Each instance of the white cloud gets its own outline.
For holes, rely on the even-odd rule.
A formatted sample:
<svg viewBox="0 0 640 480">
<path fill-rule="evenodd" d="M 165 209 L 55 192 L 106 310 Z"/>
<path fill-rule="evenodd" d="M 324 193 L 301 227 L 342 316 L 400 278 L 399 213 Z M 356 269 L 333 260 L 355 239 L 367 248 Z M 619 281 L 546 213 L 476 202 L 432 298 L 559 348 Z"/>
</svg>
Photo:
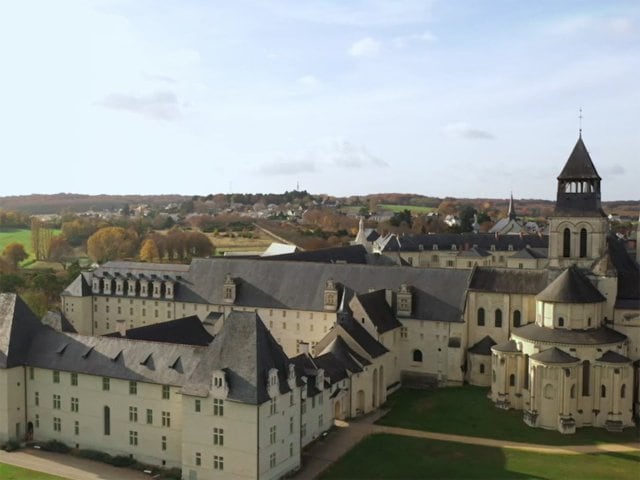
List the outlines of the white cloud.
<svg viewBox="0 0 640 480">
<path fill-rule="evenodd" d="M 122 110 L 153 118 L 165 120 L 177 120 L 181 115 L 181 107 L 178 98 L 175 93 L 168 91 L 159 91 L 148 95 L 111 94 L 106 97 L 101 104 L 106 107 L 117 110 Z"/>
<path fill-rule="evenodd" d="M 448 136 L 454 138 L 459 138 L 476 140 L 484 140 L 495 139 L 494 135 L 486 131 L 471 127 L 470 125 L 464 122 L 457 122 L 455 123 L 450 123 L 443 128 L 444 133 Z"/>
<path fill-rule="evenodd" d="M 306 75 L 298 78 L 297 82 L 304 87 L 311 90 L 314 90 L 322 87 L 322 82 L 316 77 L 312 75 Z"/>
<path fill-rule="evenodd" d="M 403 48 L 407 46 L 412 43 L 432 43 L 436 41 L 437 37 L 431 33 L 426 31 L 422 33 L 400 36 L 396 37 L 391 41 L 393 45 L 397 48 Z"/>
<path fill-rule="evenodd" d="M 356 57 L 373 57 L 379 52 L 380 48 L 380 42 L 377 41 L 370 37 L 366 37 L 357 41 L 352 44 L 348 51 L 349 55 Z"/>
</svg>

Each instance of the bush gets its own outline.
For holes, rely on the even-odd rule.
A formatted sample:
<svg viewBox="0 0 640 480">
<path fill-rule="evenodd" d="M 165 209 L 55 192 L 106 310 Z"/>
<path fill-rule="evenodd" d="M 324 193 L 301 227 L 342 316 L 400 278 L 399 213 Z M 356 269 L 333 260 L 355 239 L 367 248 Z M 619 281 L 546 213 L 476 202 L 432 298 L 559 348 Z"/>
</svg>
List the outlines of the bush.
<svg viewBox="0 0 640 480">
<path fill-rule="evenodd" d="M 51 440 L 41 445 L 41 448 L 46 451 L 58 453 L 67 453 L 72 449 L 61 441 L 55 440 Z"/>
<path fill-rule="evenodd" d="M 20 443 L 16 440 L 10 439 L 12 440 L 8 440 L 6 444 L 2 447 L 5 451 L 10 452 L 20 449 Z"/>
<path fill-rule="evenodd" d="M 120 467 L 128 467 L 136 463 L 135 459 L 129 456 L 123 455 L 118 455 L 113 457 L 105 461 L 113 466 Z"/>
<path fill-rule="evenodd" d="M 107 453 L 95 450 L 87 449 L 82 449 L 77 452 L 77 456 L 91 460 L 98 461 L 105 463 L 109 463 L 112 457 Z"/>
</svg>

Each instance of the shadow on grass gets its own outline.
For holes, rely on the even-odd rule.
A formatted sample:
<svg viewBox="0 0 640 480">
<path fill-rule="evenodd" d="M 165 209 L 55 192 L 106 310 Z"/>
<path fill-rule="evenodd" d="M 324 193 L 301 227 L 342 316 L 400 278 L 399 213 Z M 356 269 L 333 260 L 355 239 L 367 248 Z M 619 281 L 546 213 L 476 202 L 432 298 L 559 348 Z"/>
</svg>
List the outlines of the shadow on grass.
<svg viewBox="0 0 640 480">
<path fill-rule="evenodd" d="M 528 427 L 523 422 L 522 411 L 516 410 L 505 411 L 496 408 L 487 397 L 488 389 L 478 387 L 464 386 L 425 390 L 402 389 L 388 398 L 390 412 L 375 423 L 384 425 L 436 432 L 496 439 L 501 440 L 552 445 L 585 445 L 603 443 L 624 443 L 638 441 L 638 428 L 628 428 L 620 433 L 608 432 L 604 429 L 591 427 L 579 428 L 574 435 L 564 435 L 559 432 Z"/>
</svg>

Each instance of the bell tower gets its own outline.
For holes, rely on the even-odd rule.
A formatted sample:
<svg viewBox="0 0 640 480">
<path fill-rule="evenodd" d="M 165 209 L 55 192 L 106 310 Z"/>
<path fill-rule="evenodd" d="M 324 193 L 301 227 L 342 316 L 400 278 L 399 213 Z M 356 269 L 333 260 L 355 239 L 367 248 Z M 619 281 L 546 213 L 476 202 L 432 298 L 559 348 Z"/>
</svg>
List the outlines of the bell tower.
<svg viewBox="0 0 640 480">
<path fill-rule="evenodd" d="M 601 178 L 597 172 L 580 134 L 577 142 L 558 178 L 557 197 L 554 211 L 549 224 L 549 254 L 550 266 L 565 268 L 573 264 L 587 268 L 604 253 L 606 246 L 606 236 L 608 232 L 608 220 L 601 207 Z"/>
</svg>

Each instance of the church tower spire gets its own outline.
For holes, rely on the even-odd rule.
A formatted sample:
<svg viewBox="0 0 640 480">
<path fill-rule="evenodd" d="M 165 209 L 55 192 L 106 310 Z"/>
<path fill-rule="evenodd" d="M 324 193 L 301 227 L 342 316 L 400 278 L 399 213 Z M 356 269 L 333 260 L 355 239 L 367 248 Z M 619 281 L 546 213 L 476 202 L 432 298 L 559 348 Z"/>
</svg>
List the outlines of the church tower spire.
<svg viewBox="0 0 640 480">
<path fill-rule="evenodd" d="M 511 192 L 509 204 L 508 209 L 508 218 L 514 221 L 517 217 L 517 215 L 515 210 L 513 197 L 513 193 Z"/>
</svg>

